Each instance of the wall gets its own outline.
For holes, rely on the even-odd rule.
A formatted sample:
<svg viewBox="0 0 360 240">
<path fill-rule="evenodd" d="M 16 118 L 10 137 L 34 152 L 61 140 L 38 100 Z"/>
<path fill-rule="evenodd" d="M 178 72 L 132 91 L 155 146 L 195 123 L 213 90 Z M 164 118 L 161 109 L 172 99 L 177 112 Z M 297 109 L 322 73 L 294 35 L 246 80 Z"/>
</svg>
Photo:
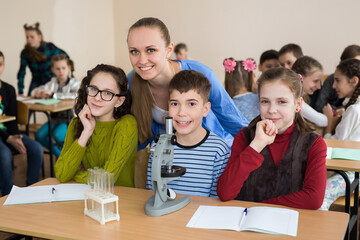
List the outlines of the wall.
<svg viewBox="0 0 360 240">
<path fill-rule="evenodd" d="M 128 28 L 137 20 L 142 17 L 149 16 L 157 17 L 164 21 L 168 27 L 174 43 L 183 42 L 187 43 L 191 58 L 200 61 L 209 66 L 214 70 L 220 81 L 223 81 L 224 71 L 222 64 L 223 59 L 231 56 L 237 59 L 252 57 L 258 62 L 262 52 L 269 49 L 279 50 L 283 45 L 292 42 L 299 44 L 303 49 L 304 54 L 309 55 L 317 59 L 323 64 L 325 73 L 332 73 L 337 65 L 342 51 L 349 44 L 360 44 L 360 33 L 357 29 L 356 24 L 359 18 L 360 1 L 354 0 L 343 2 L 335 0 L 319 0 L 315 1 L 309 0 L 296 1 L 292 0 L 255 0 L 251 1 L 237 0 L 220 1 L 216 0 L 198 0 L 194 1 L 188 0 L 179 1 L 157 0 L 147 1 L 137 0 L 127 1 L 126 5 L 121 1 L 114 0 L 115 17 L 116 63 L 129 71 L 131 68 L 125 43 Z"/>
</svg>

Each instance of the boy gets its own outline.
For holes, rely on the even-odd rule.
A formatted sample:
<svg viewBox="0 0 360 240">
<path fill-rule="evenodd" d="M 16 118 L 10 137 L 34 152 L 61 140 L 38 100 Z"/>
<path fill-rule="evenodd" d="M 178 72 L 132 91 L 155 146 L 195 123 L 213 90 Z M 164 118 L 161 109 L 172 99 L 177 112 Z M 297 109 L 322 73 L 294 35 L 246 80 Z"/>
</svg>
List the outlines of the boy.
<svg viewBox="0 0 360 240">
<path fill-rule="evenodd" d="M 291 43 L 286 45 L 285 45 L 279 50 L 278 57 L 281 66 L 286 68 L 291 69 L 293 64 L 294 64 L 297 59 L 303 56 L 303 54 L 302 50 L 300 46 L 296 44 Z"/>
<path fill-rule="evenodd" d="M 0 188 L 2 196 L 9 194 L 13 185 L 12 176 L 12 163 L 13 159 L 12 154 L 13 151 L 23 154 L 27 154 L 28 165 L 27 174 L 27 179 L 26 184 L 29 185 L 36 183 L 39 179 L 40 170 L 43 159 L 43 149 L 40 143 L 39 143 L 27 136 L 19 133 L 18 127 L 16 121 L 11 121 L 1 124 L 0 125 Z M 15 89 L 10 85 L 0 80 L 0 114 L 3 115 L 16 116 L 17 112 L 17 106 Z M 0 50 L 0 77 L 5 67 L 3 54 Z"/>
<path fill-rule="evenodd" d="M 188 50 L 186 44 L 182 43 L 180 43 L 176 45 L 174 49 L 175 55 L 176 55 L 176 59 L 181 60 L 187 60 L 188 58 Z"/>
<path fill-rule="evenodd" d="M 280 67 L 280 63 L 278 59 L 278 52 L 275 50 L 269 50 L 264 52 L 263 52 L 261 56 L 260 57 L 260 63 L 258 68 L 260 72 L 264 72 L 269 69 L 273 68 Z"/>
<path fill-rule="evenodd" d="M 174 147 L 174 157 L 173 164 L 181 166 L 186 168 L 186 173 L 178 179 L 168 183 L 168 187 L 178 193 L 211 197 L 217 197 L 216 191 L 218 178 L 226 167 L 227 161 L 230 155 L 229 149 L 226 143 L 216 135 L 202 127 L 202 123 L 203 117 L 207 117 L 212 104 L 208 101 L 210 92 L 211 86 L 207 78 L 202 74 L 193 70 L 184 70 L 175 75 L 170 84 L 169 89 L 170 98 L 169 103 L 169 116 L 173 118 L 173 125 L 175 129 L 175 135 L 178 141 Z M 151 165 L 153 156 L 151 154 L 148 165 L 146 188 L 152 189 L 151 174 Z"/>
</svg>

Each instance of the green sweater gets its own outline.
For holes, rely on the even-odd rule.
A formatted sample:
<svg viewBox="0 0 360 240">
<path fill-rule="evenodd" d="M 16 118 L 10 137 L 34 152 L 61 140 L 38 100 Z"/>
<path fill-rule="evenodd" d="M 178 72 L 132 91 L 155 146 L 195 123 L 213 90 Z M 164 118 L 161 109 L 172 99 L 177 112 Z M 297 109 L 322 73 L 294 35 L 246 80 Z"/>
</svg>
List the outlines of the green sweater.
<svg viewBox="0 0 360 240">
<path fill-rule="evenodd" d="M 56 178 L 61 182 L 67 182 L 71 180 L 81 183 L 87 183 L 87 173 L 86 169 L 97 167 L 104 169 L 109 172 L 114 173 L 114 179 L 115 185 L 134 187 L 134 168 L 137 149 L 138 134 L 137 129 L 137 123 L 135 119 L 132 115 L 126 115 L 117 120 L 108 122 L 101 122 L 97 121 L 93 133 L 88 142 L 86 147 L 83 147 L 78 144 L 78 139 L 74 139 L 74 130 L 75 122 L 80 120 L 77 118 L 73 118 L 68 128 L 63 148 L 60 156 L 55 165 Z M 82 162 L 85 171 L 77 170 Z"/>
</svg>

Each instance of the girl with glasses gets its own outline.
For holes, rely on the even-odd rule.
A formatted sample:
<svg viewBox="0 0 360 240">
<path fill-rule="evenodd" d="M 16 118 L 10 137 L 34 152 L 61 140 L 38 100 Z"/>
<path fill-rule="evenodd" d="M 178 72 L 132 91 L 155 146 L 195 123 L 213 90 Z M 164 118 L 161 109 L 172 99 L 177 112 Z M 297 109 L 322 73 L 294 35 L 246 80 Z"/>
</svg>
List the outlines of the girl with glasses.
<svg viewBox="0 0 360 240">
<path fill-rule="evenodd" d="M 136 154 L 138 137 L 137 124 L 135 119 L 130 113 L 131 99 L 128 90 L 128 86 L 126 76 L 122 69 L 108 65 L 101 64 L 89 71 L 86 76 L 82 81 L 75 104 L 74 110 L 78 117 L 72 119 L 67 132 L 63 149 L 60 156 L 55 165 L 56 177 L 62 182 L 73 180 L 80 183 L 87 183 L 87 169 L 97 167 L 104 169 L 109 172 L 114 173 L 115 179 L 115 185 L 127 186 L 131 187 L 134 186 L 134 162 Z"/>
</svg>

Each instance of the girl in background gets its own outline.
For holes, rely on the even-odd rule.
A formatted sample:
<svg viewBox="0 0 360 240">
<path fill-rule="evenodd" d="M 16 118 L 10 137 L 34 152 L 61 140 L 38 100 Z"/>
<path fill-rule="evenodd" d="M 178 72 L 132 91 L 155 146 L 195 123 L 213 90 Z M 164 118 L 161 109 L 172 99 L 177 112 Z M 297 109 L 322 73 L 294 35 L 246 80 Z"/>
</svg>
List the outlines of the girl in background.
<svg viewBox="0 0 360 240">
<path fill-rule="evenodd" d="M 356 59 L 349 59 L 341 62 L 337 67 L 334 74 L 334 80 L 333 87 L 338 95 L 339 98 L 345 98 L 346 105 L 340 121 L 335 130 L 335 134 L 331 136 L 331 130 L 330 126 L 326 127 L 324 138 L 353 141 L 360 141 L 360 85 L 359 81 L 360 77 L 360 60 Z M 345 187 L 346 185 L 343 177 L 338 174 L 335 174 L 327 179 L 327 183 L 324 201 L 321 209 L 327 210 L 338 197 L 345 195 Z M 350 180 L 353 181 L 354 177 L 354 172 L 346 172 Z M 332 121 L 332 115 L 329 115 L 329 121 Z"/>
<path fill-rule="evenodd" d="M 327 115 L 333 114 L 331 107 L 332 106 L 326 105 L 323 109 L 324 114 L 318 112 L 309 105 L 314 105 L 310 101 L 310 95 L 314 94 L 315 91 L 321 88 L 321 83 L 323 74 L 323 70 L 322 66 L 318 61 L 311 57 L 307 56 L 303 56 L 296 60 L 292 67 L 292 70 L 301 75 L 303 80 L 304 92 L 305 93 L 304 98 L 304 102 L 301 109 L 302 116 L 307 120 L 312 123 L 319 127 L 324 127 L 328 126 L 328 120 Z"/>
<path fill-rule="evenodd" d="M 32 75 L 32 79 L 29 88 L 28 94 L 29 96 L 33 89 L 48 82 L 53 76 L 51 69 L 51 60 L 52 56 L 59 54 L 63 54 L 68 57 L 67 53 L 54 45 L 53 43 L 44 41 L 42 33 L 39 28 L 40 24 L 36 23 L 33 25 L 29 25 L 25 24 L 24 26 L 26 38 L 26 44 L 24 48 L 21 53 L 20 60 L 20 68 L 17 75 L 18 81 L 18 93 L 23 95 L 24 85 L 24 79 L 26 71 L 26 66 L 29 67 Z"/>
<path fill-rule="evenodd" d="M 133 99 L 132 111 L 138 123 L 140 149 L 145 147 L 152 141 L 154 134 L 165 132 L 165 117 L 168 116 L 169 84 L 174 75 L 183 70 L 194 70 L 203 73 L 208 79 L 212 86 L 210 94 L 211 109 L 208 115 L 203 120 L 203 126 L 208 130 L 213 132 L 224 140 L 230 147 L 233 141 L 233 137 L 243 126 L 247 126 L 248 122 L 238 110 L 218 79 L 210 68 L 196 61 L 190 60 L 169 60 L 174 45 L 170 40 L 169 32 L 165 24 L 160 20 L 156 18 L 144 18 L 139 20 L 130 27 L 127 39 L 130 61 L 135 71 L 129 79 L 131 82 L 131 91 Z"/>
<path fill-rule="evenodd" d="M 232 58 L 228 58 L 223 61 L 223 63 L 225 70 L 225 88 L 229 95 L 233 100 L 235 105 L 244 116 L 250 123 L 253 119 L 260 114 L 259 108 L 258 95 L 253 93 L 254 85 L 256 82 L 256 76 L 254 72 L 256 68 L 256 64 L 254 60 L 250 58 L 244 61 L 236 61 Z"/>
<path fill-rule="evenodd" d="M 260 109 L 260 115 L 251 122 L 248 127 L 244 128 L 236 135 L 228 163 L 218 182 L 217 192 L 220 199 L 226 201 L 234 199 L 283 205 L 291 207 L 307 209 L 318 209 L 322 204 L 325 190 L 326 178 L 326 170 L 325 161 L 327 147 L 321 136 L 313 132 L 311 127 L 305 122 L 300 113 L 302 101 L 302 86 L 300 77 L 294 71 L 284 68 L 275 68 L 262 73 L 258 81 Z"/>
<path fill-rule="evenodd" d="M 75 112 L 78 117 L 73 118 L 68 129 L 63 149 L 60 156 L 55 165 L 56 177 L 62 182 L 73 180 L 80 183 L 87 183 L 87 169 L 90 168 L 98 167 L 114 174 L 114 179 L 115 185 L 134 187 L 134 162 L 136 154 L 138 137 L 136 120 L 130 113 L 131 100 L 128 87 L 126 76 L 123 70 L 113 66 L 101 64 L 88 72 L 86 77 L 82 81 L 74 108 Z"/>
<path fill-rule="evenodd" d="M 81 82 L 73 78 L 71 69 L 73 65 L 69 58 L 62 54 L 58 54 L 53 56 L 51 60 L 51 69 L 55 76 L 48 82 L 44 85 L 42 85 L 32 90 L 31 95 L 36 98 L 45 98 L 68 99 L 75 99 L 78 90 Z M 67 129 L 67 125 L 64 121 L 60 123 L 52 125 L 52 135 L 56 143 L 53 146 L 53 152 L 57 158 L 60 156 L 61 151 L 57 145 L 58 145 L 64 142 Z M 37 131 L 35 136 L 36 140 L 40 142 L 44 147 L 49 148 L 49 142 L 48 121 Z M 64 111 L 59 113 L 53 113 L 52 119 L 57 119 L 66 118 L 63 115 Z"/>
</svg>

